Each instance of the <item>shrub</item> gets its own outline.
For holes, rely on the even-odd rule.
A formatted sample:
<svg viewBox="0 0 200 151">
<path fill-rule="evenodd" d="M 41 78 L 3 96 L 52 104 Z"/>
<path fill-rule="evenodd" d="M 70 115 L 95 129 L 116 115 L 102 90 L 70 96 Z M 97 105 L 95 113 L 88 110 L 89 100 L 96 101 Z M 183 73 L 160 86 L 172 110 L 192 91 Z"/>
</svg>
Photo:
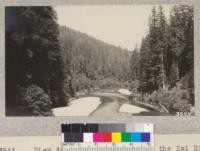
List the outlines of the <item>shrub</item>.
<svg viewBox="0 0 200 151">
<path fill-rule="evenodd" d="M 31 85 L 26 88 L 24 88 L 21 97 L 22 101 L 29 109 L 34 115 L 38 115 L 38 116 L 42 115 L 43 116 L 47 116 L 52 114 L 51 109 L 51 102 L 49 96 L 45 93 L 43 89 L 35 85 Z"/>
<path fill-rule="evenodd" d="M 139 81 L 137 80 L 133 81 L 132 80 L 130 84 L 129 85 L 129 89 L 134 93 L 136 93 L 139 86 Z"/>
<path fill-rule="evenodd" d="M 149 100 L 151 100 L 153 104 L 157 104 L 160 103 L 166 107 L 170 112 L 190 112 L 190 108 L 191 106 L 189 102 L 189 94 L 187 90 L 186 89 L 182 89 L 178 87 L 174 87 L 174 88 L 168 91 L 164 90 L 158 90 L 158 91 L 151 94 L 149 98 Z"/>
<path fill-rule="evenodd" d="M 82 90 L 89 89 L 92 87 L 92 83 L 90 79 L 85 76 L 87 75 L 83 74 L 76 74 L 78 75 L 74 75 L 72 79 L 72 85 L 73 89 L 77 92 Z"/>
<path fill-rule="evenodd" d="M 122 85 L 122 83 L 114 79 L 110 78 L 106 78 L 99 80 L 95 82 L 98 87 L 103 89 L 104 88 L 115 88 L 123 86 Z"/>
<path fill-rule="evenodd" d="M 189 91 L 188 93 L 187 89 L 183 89 L 179 87 L 175 87 L 170 90 L 165 90 L 161 89 L 150 94 L 146 94 L 148 93 L 138 96 L 137 99 L 138 101 L 150 104 L 154 106 L 159 106 L 159 104 L 162 104 L 170 113 L 181 112 L 190 112 L 191 110 L 191 103 L 189 102 L 190 96 Z"/>
<path fill-rule="evenodd" d="M 187 89 L 187 90 L 189 94 L 189 99 L 190 103 L 194 106 L 194 71 L 192 70 L 184 76 L 181 80 L 180 82 L 183 88 L 186 89 Z"/>
<path fill-rule="evenodd" d="M 190 106 L 189 99 L 189 94 L 187 90 L 186 89 L 174 88 L 170 91 L 169 101 L 170 99 L 170 108 L 172 111 L 185 112 L 190 112 L 191 104 Z"/>
<path fill-rule="evenodd" d="M 108 78 L 98 76 L 98 78 L 94 80 L 89 79 L 86 75 L 82 73 L 83 74 L 78 74 L 73 76 L 72 81 L 72 86 L 76 93 L 77 92 L 88 90 L 90 90 L 94 88 L 102 88 L 100 89 L 109 88 L 113 88 L 122 87 L 123 85 L 123 83 L 113 78 L 110 78 L 106 77 Z"/>
</svg>

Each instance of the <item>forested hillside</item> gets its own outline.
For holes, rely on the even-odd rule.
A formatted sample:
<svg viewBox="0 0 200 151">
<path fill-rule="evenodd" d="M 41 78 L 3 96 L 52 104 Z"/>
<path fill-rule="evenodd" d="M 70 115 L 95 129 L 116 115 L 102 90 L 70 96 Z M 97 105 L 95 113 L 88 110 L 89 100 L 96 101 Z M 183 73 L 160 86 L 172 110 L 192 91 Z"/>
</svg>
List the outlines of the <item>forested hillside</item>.
<svg viewBox="0 0 200 151">
<path fill-rule="evenodd" d="M 121 49 L 121 48 L 106 43 L 96 39 L 83 33 L 78 32 L 72 29 L 62 26 L 60 29 L 60 41 L 62 54 L 65 64 L 66 69 L 70 64 L 71 74 L 72 87 L 75 92 L 88 89 L 99 88 L 112 88 L 123 87 L 124 84 L 128 82 L 130 76 L 129 61 L 131 55 L 131 51 Z"/>
<path fill-rule="evenodd" d="M 133 78 L 139 82 L 137 90 L 142 93 L 144 97 L 139 100 L 144 101 L 151 103 L 159 103 L 163 104 L 171 111 L 190 111 L 190 104 L 194 104 L 194 58 L 193 35 L 193 6 L 178 5 L 173 7 L 170 15 L 169 22 L 166 18 L 162 6 L 160 6 L 157 8 L 153 7 L 152 14 L 150 20 L 149 31 L 145 38 L 142 41 L 140 50 L 137 49 L 133 52 L 131 62 L 131 70 Z"/>
<path fill-rule="evenodd" d="M 62 59 L 59 42 L 59 32 L 58 25 L 56 19 L 56 14 L 52 8 L 53 7 L 7 7 L 6 10 L 6 101 L 6 107 L 12 106 L 17 109 L 16 105 L 20 106 L 31 114 L 38 115 L 50 115 L 51 111 L 50 110 L 52 106 L 62 106 L 67 105 L 68 99 L 68 93 L 64 87 L 63 83 L 64 77 L 62 66 L 63 66 Z"/>
</svg>

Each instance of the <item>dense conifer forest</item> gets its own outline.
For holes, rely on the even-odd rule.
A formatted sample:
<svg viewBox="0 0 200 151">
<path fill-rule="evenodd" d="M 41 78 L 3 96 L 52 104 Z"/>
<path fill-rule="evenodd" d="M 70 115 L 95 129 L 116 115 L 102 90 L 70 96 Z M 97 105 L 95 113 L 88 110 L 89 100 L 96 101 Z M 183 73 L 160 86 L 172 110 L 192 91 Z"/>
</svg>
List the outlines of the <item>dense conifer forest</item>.
<svg viewBox="0 0 200 151">
<path fill-rule="evenodd" d="M 169 19 L 166 19 L 162 6 L 154 7 L 149 18 L 149 31 L 142 41 L 140 48 L 136 47 L 132 50 L 123 49 L 94 38 L 84 33 L 77 31 L 65 26 L 58 25 L 57 20 L 57 15 L 53 8 L 49 6 L 43 7 L 6 7 L 6 44 L 6 109 L 7 115 L 30 115 L 47 116 L 52 115 L 51 108 L 66 106 L 70 105 L 71 98 L 79 97 L 79 93 L 88 93 L 100 89 L 106 89 L 127 88 L 133 92 L 131 97 L 129 98 L 132 103 L 137 102 L 141 102 L 155 106 L 163 106 L 169 113 L 182 112 L 190 112 L 194 102 L 194 74 L 193 19 L 193 7 L 184 5 L 175 5 L 171 11 Z M 132 31 L 134 34 L 134 26 Z"/>
<path fill-rule="evenodd" d="M 167 22 L 162 6 L 159 6 L 156 10 L 156 7 L 153 8 L 152 13 L 150 20 L 149 27 L 149 32 L 146 36 L 142 41 L 141 47 L 139 50 L 137 49 L 133 52 L 131 62 L 131 71 L 136 74 L 132 74 L 134 80 L 137 80 L 139 84 L 137 90 L 146 96 L 141 98 L 141 100 L 153 103 L 161 103 L 167 107 L 171 111 L 189 111 L 192 103 L 194 106 L 194 58 L 193 35 L 193 7 L 189 6 L 181 5 L 177 5 L 172 8 L 169 20 Z"/>
<path fill-rule="evenodd" d="M 72 86 L 74 91 L 78 91 L 82 90 L 96 88 L 94 87 L 100 88 L 119 87 L 126 83 L 129 79 L 130 71 L 129 67 L 129 63 L 131 52 L 122 48 L 114 46 L 93 38 L 87 35 L 73 30 L 69 28 L 64 27 L 60 27 L 60 37 L 61 51 L 65 64 L 65 68 L 68 68 L 70 66 Z"/>
</svg>

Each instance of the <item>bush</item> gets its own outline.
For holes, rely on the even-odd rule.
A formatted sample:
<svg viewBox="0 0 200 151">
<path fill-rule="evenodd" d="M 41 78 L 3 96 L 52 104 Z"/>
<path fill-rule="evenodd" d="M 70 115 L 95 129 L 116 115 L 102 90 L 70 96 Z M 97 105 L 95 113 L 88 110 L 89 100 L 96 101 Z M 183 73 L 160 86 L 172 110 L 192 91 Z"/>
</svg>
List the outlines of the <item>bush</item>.
<svg viewBox="0 0 200 151">
<path fill-rule="evenodd" d="M 92 82 L 89 78 L 87 78 L 85 74 L 76 74 L 78 75 L 74 75 L 72 79 L 72 86 L 73 88 L 76 92 L 84 90 L 89 89 L 92 87 L 93 87 Z"/>
<path fill-rule="evenodd" d="M 103 89 L 104 88 L 114 88 L 121 87 L 123 84 L 117 80 L 110 78 L 103 78 L 105 79 L 98 80 L 94 83 L 97 83 L 95 85 L 99 86 L 98 87 Z"/>
<path fill-rule="evenodd" d="M 153 104 L 157 104 L 159 103 L 163 105 L 171 112 L 190 112 L 190 108 L 191 106 L 189 102 L 189 94 L 186 89 L 181 89 L 178 87 L 174 87 L 174 88 L 168 91 L 164 90 L 160 90 L 151 94 L 149 98 L 149 102 L 151 100 Z"/>
<path fill-rule="evenodd" d="M 169 97 L 170 105 L 169 109 L 176 112 L 190 112 L 191 104 L 189 102 L 189 94 L 187 90 L 186 89 L 174 88 L 170 91 L 170 93 Z"/>
<path fill-rule="evenodd" d="M 79 92 L 87 90 L 90 90 L 94 88 L 99 88 L 103 89 L 108 88 L 113 88 L 122 87 L 123 85 L 123 83 L 113 78 L 109 78 L 101 77 L 99 76 L 97 79 L 93 80 L 89 79 L 85 74 L 77 74 L 79 75 L 74 75 L 72 79 L 72 86 L 75 91 L 75 92 Z"/>
<path fill-rule="evenodd" d="M 31 85 L 26 88 L 23 89 L 23 92 L 21 98 L 24 105 L 28 107 L 31 112 L 35 115 L 42 116 L 40 115 L 45 116 L 52 115 L 51 108 L 51 102 L 49 96 L 45 93 L 43 89 L 35 85 Z"/>
<path fill-rule="evenodd" d="M 189 94 L 189 99 L 190 103 L 194 106 L 194 71 L 192 70 L 184 76 L 181 80 L 180 82 L 183 88 L 187 90 Z"/>
<path fill-rule="evenodd" d="M 165 90 L 161 89 L 157 91 L 155 91 L 151 94 L 144 94 L 137 97 L 138 101 L 150 104 L 154 106 L 161 106 L 158 104 L 162 104 L 170 113 L 181 112 L 190 112 L 191 108 L 191 103 L 189 102 L 190 96 L 188 91 L 186 90 L 188 89 L 182 89 L 179 87 L 174 87 L 173 89 L 169 90 Z"/>
<path fill-rule="evenodd" d="M 129 88 L 133 93 L 137 93 L 137 92 L 139 85 L 139 81 L 137 80 L 133 81 L 131 81 L 130 85 L 129 83 Z"/>
</svg>

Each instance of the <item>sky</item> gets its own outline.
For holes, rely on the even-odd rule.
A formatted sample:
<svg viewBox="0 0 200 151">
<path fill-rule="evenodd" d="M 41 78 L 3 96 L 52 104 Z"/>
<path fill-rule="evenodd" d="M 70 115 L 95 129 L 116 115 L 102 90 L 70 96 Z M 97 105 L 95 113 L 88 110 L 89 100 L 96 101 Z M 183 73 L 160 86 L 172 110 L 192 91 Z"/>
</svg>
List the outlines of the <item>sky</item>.
<svg viewBox="0 0 200 151">
<path fill-rule="evenodd" d="M 127 49 L 131 51 L 135 48 L 136 44 L 139 48 L 141 43 L 142 38 L 144 38 L 148 31 L 149 17 L 152 11 L 153 5 L 78 5 L 69 5 L 67 6 L 56 6 L 55 9 L 57 13 L 58 20 L 58 24 L 62 25 L 66 25 L 66 26 L 89 35 L 105 42 L 123 48 Z M 172 5 L 163 5 L 164 11 L 168 19 L 170 11 Z"/>
</svg>

